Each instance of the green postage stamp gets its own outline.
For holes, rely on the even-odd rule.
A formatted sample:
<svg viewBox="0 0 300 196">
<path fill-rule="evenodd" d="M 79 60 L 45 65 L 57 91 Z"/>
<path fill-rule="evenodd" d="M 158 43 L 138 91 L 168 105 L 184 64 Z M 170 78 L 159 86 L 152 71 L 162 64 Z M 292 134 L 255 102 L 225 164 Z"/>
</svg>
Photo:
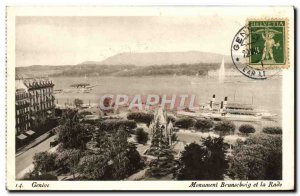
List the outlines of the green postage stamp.
<svg viewBox="0 0 300 196">
<path fill-rule="evenodd" d="M 288 36 L 287 38 L 288 21 L 283 19 L 278 19 L 270 20 L 248 20 L 249 34 L 249 50 L 251 51 L 251 55 L 249 55 L 249 65 L 254 68 L 259 69 L 276 69 L 287 68 L 289 67 L 288 60 Z"/>
</svg>

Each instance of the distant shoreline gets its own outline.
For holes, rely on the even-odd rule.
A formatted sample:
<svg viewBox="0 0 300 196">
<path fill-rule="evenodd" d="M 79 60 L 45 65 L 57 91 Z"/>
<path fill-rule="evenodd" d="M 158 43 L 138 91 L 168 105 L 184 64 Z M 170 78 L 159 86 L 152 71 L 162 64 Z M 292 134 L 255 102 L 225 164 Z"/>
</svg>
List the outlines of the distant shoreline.
<svg viewBox="0 0 300 196">
<path fill-rule="evenodd" d="M 84 76 L 82 77 L 105 76 L 116 76 L 127 77 L 138 76 L 142 77 L 147 76 L 207 76 L 210 71 L 215 71 L 219 69 L 220 65 L 219 63 L 199 63 L 195 64 L 161 65 L 145 66 L 123 65 L 119 65 L 109 66 L 103 65 L 65 66 L 67 67 L 61 66 L 58 67 L 46 66 L 16 67 L 16 75 L 19 77 L 32 77 L 36 76 L 39 77 L 43 76 L 56 77 L 62 76 L 67 77 L 77 77 Z M 224 66 L 226 70 L 237 71 L 232 64 L 228 64 Z"/>
</svg>

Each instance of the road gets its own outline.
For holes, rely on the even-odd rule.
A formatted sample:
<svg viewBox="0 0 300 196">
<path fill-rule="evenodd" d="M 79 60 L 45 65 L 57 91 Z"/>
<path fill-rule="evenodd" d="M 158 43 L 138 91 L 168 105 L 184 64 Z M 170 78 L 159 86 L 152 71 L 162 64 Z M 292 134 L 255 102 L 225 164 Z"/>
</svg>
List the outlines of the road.
<svg viewBox="0 0 300 196">
<path fill-rule="evenodd" d="M 50 142 L 53 141 L 53 140 L 55 136 L 52 136 L 34 147 L 33 147 L 16 157 L 16 177 L 17 179 L 22 178 L 24 174 L 31 170 L 32 172 L 33 167 L 32 163 L 33 161 L 33 157 L 36 153 L 46 151 L 50 149 Z"/>
</svg>

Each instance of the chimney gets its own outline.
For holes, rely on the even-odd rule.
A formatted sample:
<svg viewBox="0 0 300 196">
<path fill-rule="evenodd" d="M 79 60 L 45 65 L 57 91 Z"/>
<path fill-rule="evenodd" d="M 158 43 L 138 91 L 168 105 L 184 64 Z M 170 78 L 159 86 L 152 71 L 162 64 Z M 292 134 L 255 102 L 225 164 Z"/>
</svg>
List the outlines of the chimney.
<svg viewBox="0 0 300 196">
<path fill-rule="evenodd" d="M 215 101 L 215 94 L 213 94 L 212 99 L 213 104 Z"/>
<path fill-rule="evenodd" d="M 228 98 L 227 95 L 224 99 L 224 107 L 228 106 L 227 105 L 227 102 Z"/>
<path fill-rule="evenodd" d="M 213 108 L 215 101 L 215 93 L 214 95 L 213 93 L 212 98 L 210 102 L 210 110 L 213 110 Z"/>
<path fill-rule="evenodd" d="M 223 112 L 223 101 L 221 101 L 220 108 L 220 112 Z"/>
</svg>

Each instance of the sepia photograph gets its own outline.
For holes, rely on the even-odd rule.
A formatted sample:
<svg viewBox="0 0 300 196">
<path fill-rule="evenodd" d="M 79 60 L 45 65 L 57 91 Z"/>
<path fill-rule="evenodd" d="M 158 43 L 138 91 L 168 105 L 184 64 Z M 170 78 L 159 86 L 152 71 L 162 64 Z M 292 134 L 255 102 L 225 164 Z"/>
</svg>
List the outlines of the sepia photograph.
<svg viewBox="0 0 300 196">
<path fill-rule="evenodd" d="M 190 7 L 142 8 L 98 8 L 101 14 L 93 15 L 97 8 L 88 8 L 76 14 L 76 8 L 66 8 L 66 14 L 60 10 L 53 12 L 56 8 L 25 8 L 8 7 L 8 98 L 7 113 L 9 121 L 7 130 L 8 138 L 8 179 L 13 181 L 9 189 L 18 190 L 68 190 L 68 186 L 55 187 L 52 183 L 58 181 L 76 185 L 78 190 L 90 190 L 79 184 L 103 183 L 108 182 L 125 183 L 145 182 L 149 186 L 156 181 L 170 184 L 164 190 L 171 190 L 172 182 L 184 183 L 184 189 L 197 190 L 288 190 L 294 189 L 294 153 L 294 115 L 293 97 L 294 93 L 293 34 L 294 12 L 293 7 L 242 7 L 194 8 Z M 112 184 L 96 188 L 101 190 L 164 189 L 156 183 L 151 187 L 116 187 Z"/>
</svg>

